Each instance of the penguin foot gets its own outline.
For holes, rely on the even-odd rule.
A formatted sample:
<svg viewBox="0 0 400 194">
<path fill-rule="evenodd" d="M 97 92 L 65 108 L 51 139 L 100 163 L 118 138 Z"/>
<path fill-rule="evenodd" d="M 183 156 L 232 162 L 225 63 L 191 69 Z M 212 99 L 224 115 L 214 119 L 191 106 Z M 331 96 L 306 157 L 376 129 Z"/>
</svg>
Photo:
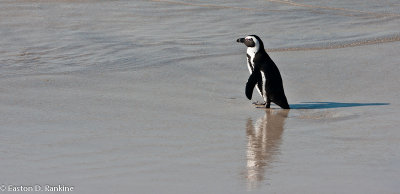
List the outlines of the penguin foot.
<svg viewBox="0 0 400 194">
<path fill-rule="evenodd" d="M 266 103 L 265 102 L 261 102 L 258 101 L 251 103 L 256 106 L 265 106 Z"/>
</svg>

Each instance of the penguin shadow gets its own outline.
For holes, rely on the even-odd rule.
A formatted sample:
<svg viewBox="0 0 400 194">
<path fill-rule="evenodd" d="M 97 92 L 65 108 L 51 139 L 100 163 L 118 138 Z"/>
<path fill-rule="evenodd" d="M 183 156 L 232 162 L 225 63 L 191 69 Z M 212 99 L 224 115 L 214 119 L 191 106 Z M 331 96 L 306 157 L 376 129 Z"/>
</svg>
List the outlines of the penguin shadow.
<svg viewBox="0 0 400 194">
<path fill-rule="evenodd" d="M 299 104 L 291 104 L 290 107 L 292 109 L 322 109 L 341 108 L 353 107 L 368 106 L 377 106 L 390 105 L 390 103 L 351 103 L 331 102 L 302 102 Z"/>
<path fill-rule="evenodd" d="M 253 124 L 253 120 L 249 118 L 246 125 L 247 146 L 246 153 L 246 168 L 245 177 L 248 190 L 252 190 L 258 186 L 265 178 L 266 174 L 266 169 L 271 168 L 272 164 L 280 153 L 280 147 L 282 140 L 282 136 L 284 128 L 285 121 L 288 116 L 289 110 L 275 109 L 266 109 L 266 114 L 260 118 Z"/>
</svg>

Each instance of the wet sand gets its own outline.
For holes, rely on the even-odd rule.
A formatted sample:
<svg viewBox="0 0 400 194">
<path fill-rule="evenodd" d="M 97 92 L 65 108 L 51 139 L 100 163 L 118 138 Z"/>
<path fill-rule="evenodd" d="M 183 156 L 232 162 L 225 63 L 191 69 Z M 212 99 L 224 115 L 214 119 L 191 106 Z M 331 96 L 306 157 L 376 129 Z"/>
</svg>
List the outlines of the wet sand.
<svg viewBox="0 0 400 194">
<path fill-rule="evenodd" d="M 211 60 L 228 62 L 220 67 L 206 63 L 202 66 L 146 68 L 135 71 L 100 73 L 73 73 L 27 76 L 1 79 L 2 91 L 1 97 L 2 149 L 2 182 L 17 184 L 59 184 L 74 185 L 79 192 L 131 192 L 156 193 L 160 192 L 177 193 L 227 192 L 240 193 L 245 191 L 302 192 L 313 192 L 395 193 L 398 189 L 397 181 L 399 177 L 398 163 L 400 156 L 397 151 L 400 146 L 398 126 L 399 106 L 399 74 L 398 62 L 395 57 L 400 46 L 396 43 L 319 51 L 274 53 L 270 54 L 280 66 L 292 110 L 280 110 L 276 106 L 271 110 L 257 109 L 245 98 L 243 91 L 247 73 L 244 66 L 231 66 L 229 62 L 239 61 L 243 56 L 238 55 L 215 58 Z M 307 63 L 302 69 L 291 66 L 295 63 Z M 369 53 L 369 59 L 365 59 L 361 53 Z M 204 71 L 200 74 L 188 73 L 188 69 L 195 72 Z M 383 50 L 386 56 L 381 56 Z M 244 79 L 231 79 L 237 77 Z"/>
<path fill-rule="evenodd" d="M 350 36 L 340 41 L 343 30 L 337 30 L 329 45 L 345 45 L 340 47 L 327 47 L 316 38 L 312 39 L 312 32 L 299 42 L 281 42 L 280 35 L 273 39 L 271 35 L 257 33 L 266 40 L 270 55 L 280 69 L 291 110 L 281 110 L 275 105 L 269 110 L 254 107 L 245 97 L 244 90 L 248 75 L 244 46 L 235 43 L 236 37 L 245 35 L 243 28 L 236 33 L 223 36 L 230 27 L 216 27 L 217 32 L 210 34 L 207 30 L 195 27 L 203 22 L 215 19 L 202 15 L 205 19 L 185 28 L 175 40 L 172 35 L 159 35 L 166 42 L 143 35 L 128 38 L 130 33 L 146 32 L 150 24 L 145 23 L 135 29 L 128 27 L 119 29 L 119 23 L 107 22 L 99 12 L 99 19 L 121 31 L 110 37 L 98 23 L 99 34 L 65 31 L 66 39 L 57 39 L 58 35 L 46 37 L 55 41 L 56 49 L 42 39 L 42 45 L 32 39 L 32 46 L 24 46 L 23 40 L 1 50 L 0 103 L 0 175 L 0 185 L 73 185 L 75 193 L 326 193 L 399 193 L 400 167 L 400 133 L 398 129 L 400 112 L 400 64 L 398 57 L 400 46 L 398 40 L 382 41 L 346 46 L 347 42 L 354 43 L 386 37 L 396 37 L 391 31 L 398 18 L 381 24 L 386 30 L 382 35 L 362 34 L 363 24 L 343 34 Z M 261 15 L 234 7 L 244 7 L 238 2 L 227 5 L 210 2 L 194 7 L 202 2 L 187 2 L 181 3 L 154 1 L 152 3 L 144 2 L 138 6 L 130 5 L 130 9 L 150 8 L 163 9 L 167 5 L 167 24 L 176 24 L 184 21 L 168 11 L 174 10 L 191 17 L 189 13 L 201 14 L 205 10 L 210 14 L 237 12 L 253 18 Z M 306 5 L 294 10 L 285 3 L 267 9 L 287 10 L 291 15 L 303 11 L 307 17 L 329 5 L 317 6 L 308 13 Z M 350 12 L 358 17 L 370 16 L 369 9 L 348 6 L 348 10 L 362 9 L 365 13 Z M 334 17 L 343 17 L 343 10 L 329 9 L 322 17 L 337 11 Z M 156 49 L 159 54 L 149 60 L 146 48 Z M 73 3 L 58 1 L 63 6 L 78 6 Z M 46 32 L 33 30 L 32 38 Z M 90 14 L 93 9 L 105 6 L 92 3 L 95 8 L 87 8 Z M 76 24 L 76 28 L 85 31 L 85 24 Z M 171 27 L 166 25 L 156 29 L 161 32 Z M 45 10 L 49 5 L 45 2 L 38 6 Z M 355 38 L 350 38 L 355 29 L 359 29 Z M 2 41 L 11 43 L 17 39 L 8 38 Z M 382 19 L 395 16 L 381 15 L 376 17 Z M 24 18 L 9 17 L 19 22 Z M 115 21 L 129 18 L 118 16 Z M 0 25 L 13 29 L 8 23 Z M 296 24 L 288 22 L 288 29 Z M 255 100 L 262 100 L 255 92 Z M 117 7 L 124 7 L 124 3 L 119 2 Z M 147 18 L 153 22 L 161 19 Z M 201 31 L 194 33 L 192 27 Z M 75 29 L 67 24 L 66 29 Z"/>
</svg>

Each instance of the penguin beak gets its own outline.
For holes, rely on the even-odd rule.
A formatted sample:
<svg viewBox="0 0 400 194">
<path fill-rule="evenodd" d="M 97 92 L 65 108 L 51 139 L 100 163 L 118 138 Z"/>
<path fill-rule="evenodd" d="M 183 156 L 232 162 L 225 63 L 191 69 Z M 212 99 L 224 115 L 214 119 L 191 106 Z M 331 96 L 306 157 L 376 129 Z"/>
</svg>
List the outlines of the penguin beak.
<svg viewBox="0 0 400 194">
<path fill-rule="evenodd" d="M 240 38 L 236 40 L 238 41 L 236 42 L 240 43 L 244 43 L 245 39 L 246 38 Z"/>
</svg>

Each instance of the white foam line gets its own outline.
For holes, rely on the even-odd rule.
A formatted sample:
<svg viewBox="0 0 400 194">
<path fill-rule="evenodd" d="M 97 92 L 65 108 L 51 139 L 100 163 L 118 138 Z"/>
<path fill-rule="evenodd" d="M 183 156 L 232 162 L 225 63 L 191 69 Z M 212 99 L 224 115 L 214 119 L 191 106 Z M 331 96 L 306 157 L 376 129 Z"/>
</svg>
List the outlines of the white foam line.
<svg viewBox="0 0 400 194">
<path fill-rule="evenodd" d="M 344 48 L 361 46 L 377 44 L 387 43 L 400 41 L 400 36 L 398 35 L 394 35 L 394 36 L 372 39 L 366 39 L 352 42 L 348 43 L 333 43 L 330 45 L 326 46 L 306 47 L 292 47 L 284 48 L 266 49 L 267 52 L 276 52 L 297 51 L 307 51 L 318 50 L 337 49 Z"/>
<path fill-rule="evenodd" d="M 332 7 L 322 6 L 318 6 L 305 4 L 297 3 L 292 1 L 274 0 L 267 0 L 267 1 L 279 3 L 286 4 L 299 7 L 304 7 L 314 9 L 321 9 L 332 10 L 336 10 L 348 12 L 358 13 L 370 15 L 373 15 L 377 17 L 390 17 L 394 16 L 396 17 L 400 17 L 400 14 L 386 13 L 380 13 L 370 12 L 359 10 L 349 9 Z"/>
</svg>

